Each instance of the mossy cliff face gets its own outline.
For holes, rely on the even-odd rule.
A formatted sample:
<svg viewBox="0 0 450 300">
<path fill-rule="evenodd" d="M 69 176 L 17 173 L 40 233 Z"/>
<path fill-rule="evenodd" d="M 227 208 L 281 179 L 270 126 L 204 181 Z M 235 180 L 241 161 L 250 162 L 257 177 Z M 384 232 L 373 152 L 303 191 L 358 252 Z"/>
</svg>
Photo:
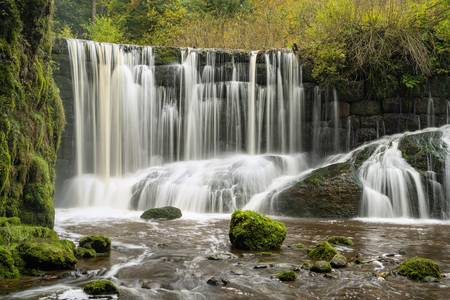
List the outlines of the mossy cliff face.
<svg viewBox="0 0 450 300">
<path fill-rule="evenodd" d="M 58 90 L 53 82 L 50 57 L 51 49 L 51 20 L 53 0 L 0 0 L 0 161 L 0 216 L 19 217 L 23 223 L 53 227 L 54 217 L 53 199 L 54 185 L 54 166 L 64 121 L 63 109 Z"/>
</svg>

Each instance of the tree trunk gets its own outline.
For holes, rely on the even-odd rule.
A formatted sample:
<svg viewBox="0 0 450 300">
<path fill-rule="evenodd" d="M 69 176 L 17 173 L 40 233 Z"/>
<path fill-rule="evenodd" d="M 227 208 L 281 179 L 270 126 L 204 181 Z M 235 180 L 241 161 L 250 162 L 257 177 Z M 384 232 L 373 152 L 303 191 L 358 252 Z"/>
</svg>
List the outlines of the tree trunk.
<svg viewBox="0 0 450 300">
<path fill-rule="evenodd" d="M 92 21 L 94 21 L 96 17 L 96 10 L 97 2 L 96 0 L 92 0 Z"/>
</svg>

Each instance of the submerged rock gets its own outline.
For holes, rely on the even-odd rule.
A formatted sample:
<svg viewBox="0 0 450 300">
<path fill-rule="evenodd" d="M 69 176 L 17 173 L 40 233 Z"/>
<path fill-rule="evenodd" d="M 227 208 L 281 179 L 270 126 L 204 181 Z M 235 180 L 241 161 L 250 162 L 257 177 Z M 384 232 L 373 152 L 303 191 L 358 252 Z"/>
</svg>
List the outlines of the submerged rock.
<svg viewBox="0 0 450 300">
<path fill-rule="evenodd" d="M 70 244 L 63 241 L 45 242 L 35 242 L 26 242 L 18 246 L 16 250 L 24 264 L 24 268 L 31 271 L 36 270 L 60 270 L 73 269 L 77 261 L 74 255 L 72 246 Z"/>
<path fill-rule="evenodd" d="M 229 283 L 226 279 L 213 276 L 207 280 L 207 284 L 215 286 L 225 286 Z"/>
<path fill-rule="evenodd" d="M 165 206 L 167 207 L 156 208 L 152 208 L 145 211 L 141 216 L 141 218 L 146 219 L 160 219 L 171 220 L 175 219 L 180 218 L 182 217 L 182 213 L 181 210 L 175 207 L 169 206 Z"/>
<path fill-rule="evenodd" d="M 357 216 L 359 211 L 362 192 L 362 188 L 355 173 L 351 162 L 333 164 L 316 170 L 300 181 L 280 192 L 274 201 L 276 211 L 288 216 L 297 217 L 347 218 Z"/>
<path fill-rule="evenodd" d="M 207 257 L 208 260 L 214 260 L 216 261 L 221 260 L 225 260 L 237 258 L 237 256 L 231 253 L 227 252 L 220 252 L 212 254 Z"/>
<path fill-rule="evenodd" d="M 308 255 L 311 259 L 316 260 L 318 260 L 331 261 L 336 254 L 338 253 L 334 247 L 330 244 L 327 242 L 322 242 L 308 250 Z"/>
<path fill-rule="evenodd" d="M 238 249 L 256 251 L 263 251 L 275 249 L 279 249 L 286 237 L 286 228 L 284 224 L 252 211 L 244 211 L 238 210 L 233 213 L 230 224 L 229 235 L 230 241 L 233 247 Z"/>
<path fill-rule="evenodd" d="M 341 254 L 337 253 L 332 259 L 330 263 L 333 268 L 343 268 L 347 266 L 347 261 L 346 257 Z"/>
<path fill-rule="evenodd" d="M 77 247 L 74 252 L 76 257 L 81 258 L 91 258 L 96 257 L 96 252 L 94 249 L 90 249 L 81 247 Z"/>
<path fill-rule="evenodd" d="M 98 254 L 106 254 L 110 253 L 111 249 L 111 240 L 107 237 L 99 235 L 94 235 L 96 236 L 87 236 L 80 239 L 79 243 L 79 247 L 88 249 L 92 249 Z"/>
<path fill-rule="evenodd" d="M 326 261 L 317 261 L 313 263 L 310 270 L 317 273 L 328 273 L 332 271 L 332 269 L 330 263 Z"/>
<path fill-rule="evenodd" d="M 349 238 L 344 236 L 333 236 L 329 238 L 327 240 L 330 244 L 341 245 L 347 246 L 351 246 L 353 245 L 353 241 Z"/>
<path fill-rule="evenodd" d="M 19 276 L 19 272 L 15 265 L 14 264 L 14 260 L 12 254 L 9 250 L 4 247 L 0 246 L 0 279 L 9 279 L 18 278 Z"/>
<path fill-rule="evenodd" d="M 418 257 L 413 257 L 403 262 L 397 269 L 398 274 L 399 274 L 413 280 L 420 281 L 424 281 L 428 277 L 433 277 L 439 280 L 442 276 L 442 272 L 438 264 L 434 261 L 430 259 Z"/>
<path fill-rule="evenodd" d="M 291 281 L 295 281 L 297 277 L 296 273 L 293 271 L 284 271 L 277 273 L 277 275 L 276 275 L 279 280 L 285 282 Z"/>
<path fill-rule="evenodd" d="M 84 286 L 83 289 L 84 292 L 89 295 L 108 295 L 119 294 L 119 292 L 116 286 L 109 280 L 101 279 L 103 280 L 99 280 L 93 281 Z"/>
</svg>

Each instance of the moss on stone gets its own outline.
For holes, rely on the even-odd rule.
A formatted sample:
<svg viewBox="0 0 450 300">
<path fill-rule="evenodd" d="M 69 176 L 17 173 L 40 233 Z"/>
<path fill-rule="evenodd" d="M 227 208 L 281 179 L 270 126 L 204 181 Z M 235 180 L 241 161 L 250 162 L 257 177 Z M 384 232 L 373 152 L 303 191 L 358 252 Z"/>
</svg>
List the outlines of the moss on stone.
<svg viewBox="0 0 450 300">
<path fill-rule="evenodd" d="M 80 239 L 79 243 L 79 247 L 88 249 L 92 249 L 98 254 L 106 254 L 110 253 L 111 249 L 111 240 L 107 237 L 99 235 L 94 235 L 96 236 L 87 236 Z"/>
<path fill-rule="evenodd" d="M 167 207 L 156 208 L 152 208 L 145 211 L 141 216 L 141 218 L 146 219 L 160 219 L 171 220 L 175 219 L 180 218 L 182 217 L 182 213 L 181 210 L 175 207 L 169 206 L 165 206 Z"/>
<path fill-rule="evenodd" d="M 337 253 L 332 259 L 330 263 L 333 268 L 343 268 L 347 266 L 347 260 L 345 256 L 341 254 Z"/>
<path fill-rule="evenodd" d="M 0 227 L 0 244 L 11 248 L 18 244 L 28 241 L 40 241 L 42 240 L 57 241 L 58 237 L 55 231 L 46 227 L 37 226 L 21 225 L 9 225 L 11 226 Z"/>
<path fill-rule="evenodd" d="M 305 245 L 302 243 L 295 243 L 297 244 L 293 244 L 292 247 L 298 249 L 305 249 Z"/>
<path fill-rule="evenodd" d="M 61 241 L 55 241 L 51 242 L 26 242 L 19 245 L 16 250 L 23 262 L 23 267 L 26 273 L 30 270 L 41 270 L 45 271 L 52 270 L 58 270 L 73 269 L 77 261 L 73 253 L 73 251 L 70 245 Z"/>
<path fill-rule="evenodd" d="M 438 264 L 434 261 L 430 259 L 419 257 L 414 257 L 405 261 L 398 267 L 397 272 L 401 275 L 413 280 L 418 281 L 424 281 L 426 277 L 433 277 L 439 280 L 442 276 L 442 272 Z"/>
<path fill-rule="evenodd" d="M 233 213 L 231 219 L 229 232 L 229 236 L 232 246 L 238 249 L 256 251 L 262 251 L 276 249 L 280 248 L 286 236 L 286 228 L 284 224 L 252 211 L 244 211 L 238 210 Z"/>
<path fill-rule="evenodd" d="M 330 243 L 326 242 L 322 242 L 308 250 L 308 255 L 311 259 L 319 261 L 319 260 L 330 261 L 331 261 L 334 256 L 338 253 L 336 250 Z"/>
<path fill-rule="evenodd" d="M 20 225 L 21 223 L 19 218 L 17 217 L 9 217 L 11 218 L 5 217 L 0 217 L 0 227 L 3 227 L 13 225 Z"/>
<path fill-rule="evenodd" d="M 76 257 L 79 258 L 91 258 L 96 257 L 96 251 L 93 249 L 89 249 L 81 247 L 77 247 L 74 252 Z"/>
<path fill-rule="evenodd" d="M 328 273 L 332 271 L 332 268 L 329 262 L 321 260 L 322 261 L 315 261 L 311 267 L 311 269 L 310 270 L 317 273 Z"/>
<path fill-rule="evenodd" d="M 108 295 L 119 294 L 119 292 L 116 286 L 109 280 L 101 279 L 103 280 L 96 280 L 89 283 L 84 286 L 83 289 L 84 292 L 89 295 Z"/>
<path fill-rule="evenodd" d="M 14 260 L 12 255 L 10 251 L 4 247 L 0 246 L 0 279 L 9 279 L 18 278 L 19 276 L 19 272 L 15 265 L 14 264 Z"/>
<path fill-rule="evenodd" d="M 352 246 L 353 245 L 353 241 L 349 238 L 344 236 L 331 236 L 333 237 L 329 237 L 327 241 L 331 244 L 340 245 L 348 246 Z"/>
<path fill-rule="evenodd" d="M 295 281 L 297 277 L 296 273 L 294 271 L 288 270 L 290 271 L 283 271 L 276 274 L 278 275 L 276 275 L 279 280 L 284 282 Z"/>
</svg>

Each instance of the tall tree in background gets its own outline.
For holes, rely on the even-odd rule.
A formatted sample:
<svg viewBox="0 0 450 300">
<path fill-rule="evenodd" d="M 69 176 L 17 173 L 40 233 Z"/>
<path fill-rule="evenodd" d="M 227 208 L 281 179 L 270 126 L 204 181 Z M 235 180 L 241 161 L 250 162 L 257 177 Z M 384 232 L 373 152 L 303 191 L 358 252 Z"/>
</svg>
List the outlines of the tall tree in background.
<svg viewBox="0 0 450 300">
<path fill-rule="evenodd" d="M 92 12 L 91 17 L 93 21 L 95 20 L 97 12 L 97 2 L 96 0 L 92 0 Z"/>
</svg>

